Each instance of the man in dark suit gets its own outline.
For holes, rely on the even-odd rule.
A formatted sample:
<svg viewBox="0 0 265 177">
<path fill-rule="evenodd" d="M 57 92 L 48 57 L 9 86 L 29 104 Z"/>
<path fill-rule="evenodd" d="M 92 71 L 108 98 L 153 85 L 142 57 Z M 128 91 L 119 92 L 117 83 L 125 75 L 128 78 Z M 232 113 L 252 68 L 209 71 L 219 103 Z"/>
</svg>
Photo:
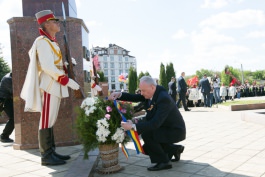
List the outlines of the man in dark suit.
<svg viewBox="0 0 265 177">
<path fill-rule="evenodd" d="M 156 171 L 161 170 L 168 169 L 172 168 L 170 161 L 179 161 L 180 155 L 184 150 L 184 146 L 172 144 L 182 141 L 186 138 L 186 132 L 185 123 L 181 115 L 174 102 L 165 89 L 161 86 L 157 85 L 155 81 L 151 77 L 147 76 L 143 76 L 140 80 L 140 86 L 141 94 L 133 94 L 117 92 L 111 94 L 108 99 L 112 100 L 117 99 L 126 101 L 139 102 L 144 101 L 145 103 L 146 116 L 145 121 L 141 121 L 135 124 L 132 123 L 132 121 L 122 122 L 121 124 L 124 129 L 127 130 L 134 128 L 141 135 L 144 142 L 143 148 L 146 155 L 149 155 L 151 163 L 156 163 L 156 165 L 146 168 L 150 171 Z M 171 159 L 174 155 L 176 159 Z"/>
<path fill-rule="evenodd" d="M 178 86 L 178 88 L 179 98 L 177 102 L 177 106 L 178 108 L 181 101 L 182 101 L 183 107 L 185 111 L 190 111 L 190 109 L 188 109 L 186 102 L 186 101 L 187 85 L 184 78 L 185 76 L 185 72 L 182 72 L 180 77 L 179 77 L 177 82 Z"/>
<path fill-rule="evenodd" d="M 3 109 L 5 112 L 9 119 L 1 135 L 0 140 L 1 142 L 6 143 L 10 143 L 14 141 L 8 137 L 12 134 L 12 133 L 14 129 L 14 115 L 13 100 L 12 77 L 12 73 L 7 73 L 2 79 L 0 83 L 0 102 L 4 104 L 4 108 Z"/>
<path fill-rule="evenodd" d="M 171 96 L 175 103 L 176 103 L 176 85 L 175 81 L 176 81 L 175 77 L 172 77 L 170 82 L 168 83 L 168 87 L 169 89 L 168 94 Z"/>
<path fill-rule="evenodd" d="M 208 79 L 206 74 L 204 74 L 204 76 L 200 81 L 199 85 L 201 88 L 201 93 L 203 94 L 204 98 L 204 107 L 210 107 L 210 94 L 211 88 L 210 83 Z"/>
</svg>

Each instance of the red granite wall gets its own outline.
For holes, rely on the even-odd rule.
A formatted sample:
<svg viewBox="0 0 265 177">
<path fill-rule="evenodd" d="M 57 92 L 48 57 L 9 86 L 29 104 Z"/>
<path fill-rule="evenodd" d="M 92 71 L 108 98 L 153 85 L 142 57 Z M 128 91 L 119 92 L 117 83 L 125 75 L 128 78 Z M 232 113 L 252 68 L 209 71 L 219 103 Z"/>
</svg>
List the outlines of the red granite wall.
<svg viewBox="0 0 265 177">
<path fill-rule="evenodd" d="M 14 149 L 21 149 L 38 148 L 38 129 L 40 113 L 24 113 L 24 101 L 20 98 L 20 94 L 25 78 L 29 62 L 28 52 L 34 42 L 35 38 L 39 36 L 38 31 L 38 26 L 35 17 L 15 17 L 8 20 L 10 28 L 11 47 L 12 61 L 13 83 L 14 107 L 15 125 L 15 138 Z M 77 143 L 77 140 L 74 128 L 74 123 L 76 118 L 75 107 L 80 105 L 82 101 L 74 98 L 71 90 L 69 88 L 70 94 L 69 98 L 62 99 L 58 118 L 54 128 L 56 144 L 59 145 L 73 145 Z M 83 53 L 81 28 L 82 26 L 88 31 L 81 19 L 67 17 L 67 26 L 68 40 L 72 57 L 76 58 L 77 64 L 74 68 L 77 80 L 82 88 L 84 87 L 83 60 L 82 51 Z M 61 31 L 56 36 L 64 57 L 65 49 L 64 51 L 63 28 L 61 24 Z"/>
</svg>

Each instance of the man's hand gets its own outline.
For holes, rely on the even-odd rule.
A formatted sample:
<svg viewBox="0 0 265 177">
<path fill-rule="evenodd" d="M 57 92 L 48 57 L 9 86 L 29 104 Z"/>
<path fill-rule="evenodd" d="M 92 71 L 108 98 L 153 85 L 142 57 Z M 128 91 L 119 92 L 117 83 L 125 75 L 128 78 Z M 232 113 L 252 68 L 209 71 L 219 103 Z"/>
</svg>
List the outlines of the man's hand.
<svg viewBox="0 0 265 177">
<path fill-rule="evenodd" d="M 108 98 L 108 100 L 115 100 L 120 97 L 122 93 L 120 92 L 113 92 Z"/>
<path fill-rule="evenodd" d="M 73 80 L 69 78 L 69 80 L 67 84 L 65 85 L 67 86 L 74 90 L 78 90 L 80 86 Z"/>
<path fill-rule="evenodd" d="M 126 122 L 124 122 L 122 120 L 121 125 L 124 129 L 126 131 L 132 129 L 132 124 L 134 124 L 130 121 Z"/>
</svg>

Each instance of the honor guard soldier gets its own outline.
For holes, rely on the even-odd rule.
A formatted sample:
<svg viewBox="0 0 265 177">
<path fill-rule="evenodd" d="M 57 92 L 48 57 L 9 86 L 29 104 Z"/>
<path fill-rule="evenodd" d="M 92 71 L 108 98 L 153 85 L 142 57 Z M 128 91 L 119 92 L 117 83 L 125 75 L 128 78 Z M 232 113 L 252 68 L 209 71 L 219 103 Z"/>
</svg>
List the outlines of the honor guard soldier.
<svg viewBox="0 0 265 177">
<path fill-rule="evenodd" d="M 44 10 L 35 14 L 37 21 L 40 26 L 39 30 L 40 36 L 37 37 L 29 51 L 30 61 L 25 81 L 22 89 L 21 96 L 25 101 L 25 112 L 39 112 L 41 113 L 39 125 L 38 139 L 39 143 L 39 148 L 41 155 L 41 165 L 57 165 L 66 164 L 65 160 L 71 159 L 69 155 L 61 155 L 55 152 L 55 144 L 54 140 L 53 127 L 56 121 L 58 114 L 61 98 L 69 97 L 68 88 L 69 87 L 74 90 L 78 90 L 79 86 L 75 81 L 67 77 L 67 72 L 62 60 L 62 54 L 55 37 L 56 33 L 60 31 L 60 26 L 59 19 L 56 18 L 51 10 Z"/>
</svg>

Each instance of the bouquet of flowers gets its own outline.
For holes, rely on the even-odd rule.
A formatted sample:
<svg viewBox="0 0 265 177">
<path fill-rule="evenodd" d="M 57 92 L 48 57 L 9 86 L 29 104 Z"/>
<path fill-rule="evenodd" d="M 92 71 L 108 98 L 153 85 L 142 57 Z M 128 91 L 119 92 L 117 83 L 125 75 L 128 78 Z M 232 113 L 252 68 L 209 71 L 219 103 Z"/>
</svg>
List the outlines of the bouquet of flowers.
<svg viewBox="0 0 265 177">
<path fill-rule="evenodd" d="M 93 97 L 88 97 L 83 101 L 81 105 L 78 109 L 78 116 L 76 122 L 76 129 L 81 143 L 83 144 L 85 157 L 86 159 L 88 156 L 88 152 L 96 148 L 102 144 L 108 144 L 125 143 L 129 141 L 129 137 L 125 133 L 121 126 L 121 116 L 117 109 L 114 105 L 113 101 L 106 100 L 101 98 Z M 120 110 L 127 119 L 128 120 L 132 119 L 133 113 L 133 108 L 131 103 L 125 102 L 120 101 Z"/>
</svg>

